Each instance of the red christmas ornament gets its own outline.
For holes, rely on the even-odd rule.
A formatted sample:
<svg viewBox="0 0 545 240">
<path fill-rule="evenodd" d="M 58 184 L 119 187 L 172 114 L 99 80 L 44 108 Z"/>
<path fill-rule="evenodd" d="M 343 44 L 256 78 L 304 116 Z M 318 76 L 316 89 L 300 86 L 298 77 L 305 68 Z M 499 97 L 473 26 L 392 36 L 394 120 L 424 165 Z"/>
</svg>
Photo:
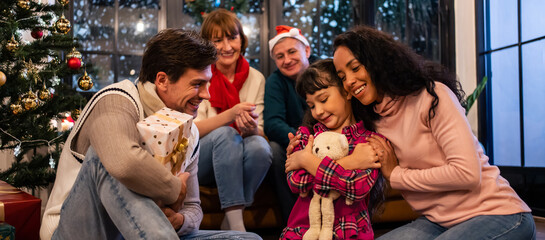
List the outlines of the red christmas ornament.
<svg viewBox="0 0 545 240">
<path fill-rule="evenodd" d="M 79 59 L 75 57 L 73 57 L 69 59 L 68 60 L 67 64 L 69 68 L 76 70 L 78 70 L 82 65 L 82 61 Z"/>
<path fill-rule="evenodd" d="M 31 32 L 31 36 L 35 39 L 39 39 L 42 38 L 43 34 L 43 30 L 41 28 L 37 27 L 36 27 L 34 28 L 33 28 Z"/>
</svg>

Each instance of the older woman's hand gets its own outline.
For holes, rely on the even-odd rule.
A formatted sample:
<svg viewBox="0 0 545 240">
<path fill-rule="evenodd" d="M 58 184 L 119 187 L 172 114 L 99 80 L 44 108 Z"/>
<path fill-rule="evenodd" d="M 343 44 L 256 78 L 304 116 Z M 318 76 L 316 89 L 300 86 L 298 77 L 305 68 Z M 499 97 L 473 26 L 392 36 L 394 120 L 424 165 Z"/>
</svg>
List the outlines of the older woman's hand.
<svg viewBox="0 0 545 240">
<path fill-rule="evenodd" d="M 238 116 L 236 117 L 235 122 L 241 133 L 241 137 L 245 137 L 259 134 L 259 130 L 258 126 L 257 117 L 254 117 L 254 115 L 250 115 L 254 112 L 243 112 Z"/>
<path fill-rule="evenodd" d="M 373 135 L 367 139 L 373 147 L 377 153 L 381 166 L 381 171 L 384 177 L 389 181 L 391 174 L 395 167 L 399 165 L 398 160 L 396 156 L 392 146 L 391 146 L 390 142 L 381 137 L 377 135 Z"/>
</svg>

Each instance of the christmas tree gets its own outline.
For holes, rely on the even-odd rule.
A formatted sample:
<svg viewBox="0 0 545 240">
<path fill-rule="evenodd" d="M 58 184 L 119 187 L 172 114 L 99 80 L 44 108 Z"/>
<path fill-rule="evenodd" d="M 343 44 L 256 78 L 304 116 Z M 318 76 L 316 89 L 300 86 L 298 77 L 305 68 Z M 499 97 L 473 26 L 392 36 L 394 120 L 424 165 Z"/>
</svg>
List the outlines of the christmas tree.
<svg viewBox="0 0 545 240">
<path fill-rule="evenodd" d="M 92 88 L 92 80 L 83 72 L 81 54 L 77 50 L 78 44 L 70 33 L 71 23 L 64 15 L 69 0 L 60 0 L 55 4 L 44 4 L 28 0 L 1 0 L 0 5 L 0 146 L 0 151 L 13 151 L 15 159 L 10 168 L 0 173 L 0 179 L 14 186 L 32 189 L 48 186 L 55 179 L 55 167 L 58 161 L 61 148 L 68 135 L 67 129 L 62 129 L 62 121 L 73 120 L 78 116 L 80 108 L 85 105 L 86 101 L 70 84 L 72 75 L 80 76 L 78 84 L 84 91 Z M 68 118 L 67 113 L 73 113 Z M 1 162 L 9 159 L 0 159 Z"/>
</svg>

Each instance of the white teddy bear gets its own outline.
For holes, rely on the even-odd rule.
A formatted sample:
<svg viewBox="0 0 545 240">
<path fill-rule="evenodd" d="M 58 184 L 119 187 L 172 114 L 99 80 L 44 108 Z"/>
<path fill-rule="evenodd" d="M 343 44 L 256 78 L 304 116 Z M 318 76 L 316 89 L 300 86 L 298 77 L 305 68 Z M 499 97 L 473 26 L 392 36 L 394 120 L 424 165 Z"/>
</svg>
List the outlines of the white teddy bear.
<svg viewBox="0 0 545 240">
<path fill-rule="evenodd" d="M 333 201 L 337 199 L 340 195 L 340 193 L 332 189 L 327 197 L 321 197 L 319 194 L 315 193 L 314 194 L 309 207 L 309 221 L 310 227 L 303 237 L 303 240 L 313 240 L 317 239 L 322 240 L 330 240 L 333 236 L 333 227 L 335 215 Z M 328 131 L 320 133 L 315 139 L 312 148 L 312 153 L 321 159 L 327 156 L 333 160 L 337 160 L 349 154 L 349 146 L 348 141 L 345 135 L 334 132 Z M 352 201 L 346 198 L 346 204 L 351 205 Z M 302 193 L 301 196 L 305 197 L 309 193 Z"/>
</svg>

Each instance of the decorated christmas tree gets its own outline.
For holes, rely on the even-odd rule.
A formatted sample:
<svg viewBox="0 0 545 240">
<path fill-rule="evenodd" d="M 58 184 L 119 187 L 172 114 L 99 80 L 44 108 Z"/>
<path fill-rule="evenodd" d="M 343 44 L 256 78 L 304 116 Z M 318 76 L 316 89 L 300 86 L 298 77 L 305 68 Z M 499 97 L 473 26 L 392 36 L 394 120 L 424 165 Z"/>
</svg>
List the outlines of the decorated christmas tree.
<svg viewBox="0 0 545 240">
<path fill-rule="evenodd" d="M 85 105 L 85 98 L 72 88 L 70 83 L 73 75 L 79 77 L 78 85 L 83 91 L 92 88 L 92 81 L 85 72 L 81 56 L 77 50 L 78 44 L 70 33 L 71 23 L 64 15 L 64 11 L 68 9 L 68 0 L 59 0 L 54 4 L 44 4 L 28 0 L 1 0 L 0 5 L 0 146 L 0 151 L 13 153 L 15 160 L 10 168 L 0 173 L 0 179 L 14 186 L 32 189 L 48 186 L 55 179 L 55 170 L 62 146 L 69 132 L 67 128 L 78 116 L 80 108 Z M 0 159 L 0 161 L 9 161 L 12 159 Z"/>
</svg>

